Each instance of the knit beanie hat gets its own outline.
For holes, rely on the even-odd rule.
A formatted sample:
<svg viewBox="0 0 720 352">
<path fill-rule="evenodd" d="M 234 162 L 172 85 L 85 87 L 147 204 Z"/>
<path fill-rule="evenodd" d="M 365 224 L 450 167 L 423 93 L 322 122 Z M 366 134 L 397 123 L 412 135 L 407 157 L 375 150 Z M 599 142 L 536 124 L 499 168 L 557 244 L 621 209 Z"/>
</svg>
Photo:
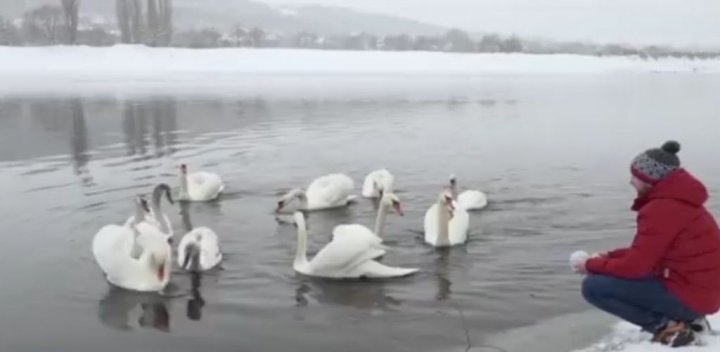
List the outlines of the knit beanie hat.
<svg viewBox="0 0 720 352">
<path fill-rule="evenodd" d="M 676 170 L 680 168 L 680 161 L 677 154 L 680 150 L 680 144 L 675 141 L 667 141 L 659 148 L 648 149 L 634 158 L 631 164 L 631 173 L 640 180 L 649 184 L 656 184 Z"/>
</svg>

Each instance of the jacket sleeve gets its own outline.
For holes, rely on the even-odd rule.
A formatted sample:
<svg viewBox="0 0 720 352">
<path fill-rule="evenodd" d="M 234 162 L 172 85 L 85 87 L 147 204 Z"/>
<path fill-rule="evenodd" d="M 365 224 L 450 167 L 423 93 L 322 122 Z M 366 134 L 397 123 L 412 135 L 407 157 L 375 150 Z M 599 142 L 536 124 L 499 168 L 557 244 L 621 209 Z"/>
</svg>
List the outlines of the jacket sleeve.
<svg viewBox="0 0 720 352">
<path fill-rule="evenodd" d="M 628 252 L 629 248 L 620 248 L 608 252 L 607 255 L 607 257 L 612 258 L 620 258 L 622 257 Z"/>
<path fill-rule="evenodd" d="M 628 279 L 637 279 L 645 277 L 651 274 L 680 230 L 679 220 L 673 206 L 663 201 L 659 200 L 648 205 L 638 213 L 637 226 L 637 233 L 630 248 L 624 251 L 624 255 L 617 257 L 612 256 L 589 259 L 586 263 L 587 270 L 591 273 L 608 275 Z"/>
</svg>

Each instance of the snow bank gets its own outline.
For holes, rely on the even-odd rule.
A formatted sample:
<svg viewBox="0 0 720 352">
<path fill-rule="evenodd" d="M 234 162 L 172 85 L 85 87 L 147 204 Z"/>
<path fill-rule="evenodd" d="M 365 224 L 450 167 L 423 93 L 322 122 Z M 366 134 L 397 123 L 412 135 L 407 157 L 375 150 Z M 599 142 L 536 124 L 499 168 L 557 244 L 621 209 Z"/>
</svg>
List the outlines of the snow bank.
<svg viewBox="0 0 720 352">
<path fill-rule="evenodd" d="M 463 54 L 416 52 L 363 52 L 273 49 L 260 50 L 231 48 L 198 50 L 171 48 L 150 48 L 142 46 L 119 46 L 103 48 L 55 46 L 22 48 L 0 47 L 0 77 L 74 77 L 78 76 L 112 78 L 164 77 L 186 74 L 222 75 L 226 74 L 259 75 L 272 74 L 283 75 L 366 74 L 389 75 L 455 75 L 530 74 L 587 74 L 613 72 L 687 72 L 720 73 L 720 60 L 665 59 L 656 61 L 647 61 L 631 57 L 594 57 L 574 55 L 482 54 Z"/>
<path fill-rule="evenodd" d="M 623 322 L 617 325 L 612 333 L 600 342 L 587 348 L 575 352 L 600 352 L 611 351 L 636 352 L 668 352 L 672 351 L 695 352 L 716 352 L 720 351 L 720 336 L 701 336 L 702 346 L 691 346 L 680 349 L 672 348 L 649 342 L 650 335 L 646 333 L 641 333 L 637 327 L 631 324 Z M 720 313 L 709 318 L 710 323 L 713 328 L 720 328 Z"/>
</svg>

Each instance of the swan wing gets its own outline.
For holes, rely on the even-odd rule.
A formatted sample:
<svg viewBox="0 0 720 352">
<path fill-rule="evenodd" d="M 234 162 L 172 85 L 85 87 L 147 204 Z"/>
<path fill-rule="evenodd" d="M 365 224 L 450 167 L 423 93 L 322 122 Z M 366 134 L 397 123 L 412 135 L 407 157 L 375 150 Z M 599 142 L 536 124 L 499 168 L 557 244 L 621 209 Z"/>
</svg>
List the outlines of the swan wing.
<svg viewBox="0 0 720 352">
<path fill-rule="evenodd" d="M 466 190 L 457 196 L 457 204 L 462 207 L 468 210 L 478 210 L 483 208 L 487 206 L 487 197 L 485 193 L 475 190 Z"/>
<path fill-rule="evenodd" d="M 167 278 L 163 281 L 159 280 L 148 263 L 148 256 L 152 253 L 157 253 L 161 252 L 169 258 L 171 253 L 166 237 L 152 225 L 144 222 L 137 225 L 138 235 L 129 227 L 113 225 L 108 225 L 102 228 L 93 239 L 93 253 L 98 264 L 109 282 L 115 285 L 126 289 L 138 291 L 156 291 L 162 289 L 167 282 Z M 139 256 L 134 259 L 133 255 Z"/>
<path fill-rule="evenodd" d="M 338 205 L 343 205 L 347 203 L 349 195 L 351 194 L 354 188 L 354 183 L 351 178 L 343 174 L 330 174 L 316 179 L 308 186 L 306 193 L 309 202 L 315 204 L 319 204 L 327 206 Z"/>
<path fill-rule="evenodd" d="M 324 247 L 320 250 L 310 262 L 313 272 L 326 276 L 337 276 L 356 266 L 365 261 L 384 255 L 386 252 L 382 245 L 377 243 L 376 239 L 370 238 L 363 236 L 336 236 Z"/>
<path fill-rule="evenodd" d="M 368 260 L 361 263 L 347 272 L 346 276 L 354 278 L 390 278 L 407 276 L 415 273 L 420 270 L 417 268 L 413 268 L 395 267 L 386 265 L 373 260 Z"/>
<path fill-rule="evenodd" d="M 380 193 L 378 188 L 382 189 L 385 191 L 391 191 L 392 185 L 394 179 L 392 175 L 388 170 L 384 169 L 380 169 L 371 172 L 365 177 L 361 193 L 363 197 L 370 198 L 379 197 Z"/>
<path fill-rule="evenodd" d="M 103 227 L 99 230 L 93 238 L 92 245 L 92 252 L 96 262 L 102 271 L 106 274 L 111 271 L 116 267 L 119 257 L 125 253 L 130 253 L 132 243 L 131 241 L 134 235 L 132 231 L 128 227 L 111 224 Z"/>
<path fill-rule="evenodd" d="M 199 171 L 188 175 L 188 194 L 192 199 L 203 200 L 215 199 L 224 189 L 224 185 L 221 178 L 218 174 L 203 171 Z"/>
<path fill-rule="evenodd" d="M 426 243 L 433 244 L 437 243 L 438 233 L 438 226 L 436 213 L 437 209 L 437 203 L 435 203 L 426 211 L 424 219 L 424 239 Z"/>
<path fill-rule="evenodd" d="M 469 214 L 465 209 L 461 208 L 456 208 L 450 221 L 449 226 L 449 237 L 451 245 L 459 244 L 463 243 L 467 241 L 467 236 L 469 229 Z"/>
<path fill-rule="evenodd" d="M 337 236 L 347 236 L 364 237 L 376 244 L 380 245 L 382 241 L 374 232 L 367 227 L 363 225 L 357 224 L 344 224 L 335 226 L 332 232 L 332 237 L 334 238 Z"/>
</svg>

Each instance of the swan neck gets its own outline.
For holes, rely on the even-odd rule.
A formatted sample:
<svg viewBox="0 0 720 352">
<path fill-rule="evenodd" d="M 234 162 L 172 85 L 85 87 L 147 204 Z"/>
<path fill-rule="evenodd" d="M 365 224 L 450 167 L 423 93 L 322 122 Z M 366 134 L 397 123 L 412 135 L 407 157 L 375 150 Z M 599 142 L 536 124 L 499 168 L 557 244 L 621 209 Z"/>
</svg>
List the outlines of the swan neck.
<svg viewBox="0 0 720 352">
<path fill-rule="evenodd" d="M 449 216 L 446 204 L 439 200 L 437 203 L 437 215 L 438 237 L 437 242 L 442 245 L 446 245 L 450 243 L 449 238 Z"/>
<path fill-rule="evenodd" d="M 298 237 L 297 240 L 297 246 L 295 260 L 295 265 L 307 265 L 307 231 L 306 225 L 304 219 L 302 221 L 298 221 L 297 224 L 298 231 L 297 232 Z"/>
<path fill-rule="evenodd" d="M 183 225 L 184 228 L 186 232 L 190 232 L 193 228 L 189 212 L 186 204 L 181 204 L 181 208 L 180 213 L 181 211 L 181 217 Z"/>
<path fill-rule="evenodd" d="M 156 200 L 154 198 L 151 204 L 151 209 L 155 218 L 159 224 L 160 228 L 160 231 L 166 234 L 170 232 L 169 225 L 166 220 L 163 213 L 162 212 L 159 200 Z"/>
<path fill-rule="evenodd" d="M 387 216 L 387 205 L 383 202 L 381 201 L 378 208 L 378 212 L 376 218 L 375 226 L 374 230 L 375 234 L 379 237 L 383 237 L 381 233 Z"/>
<path fill-rule="evenodd" d="M 181 171 L 180 174 L 179 178 L 180 182 L 180 191 L 181 195 L 187 196 L 188 194 L 188 184 L 187 175 L 186 173 Z"/>
</svg>

